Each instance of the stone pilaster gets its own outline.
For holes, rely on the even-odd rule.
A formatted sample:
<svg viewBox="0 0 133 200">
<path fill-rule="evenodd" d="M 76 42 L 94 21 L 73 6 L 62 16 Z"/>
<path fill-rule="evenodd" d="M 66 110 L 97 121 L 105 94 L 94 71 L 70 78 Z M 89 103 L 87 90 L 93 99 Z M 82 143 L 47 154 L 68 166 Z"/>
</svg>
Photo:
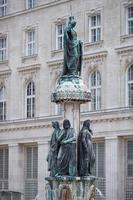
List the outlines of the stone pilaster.
<svg viewBox="0 0 133 200">
<path fill-rule="evenodd" d="M 118 200 L 121 199 L 119 200 L 124 200 L 124 191 L 125 193 L 124 189 L 125 173 L 125 140 L 121 137 L 120 139 L 119 137 L 118 146 L 118 159 L 117 157 L 118 161 Z"/>
<path fill-rule="evenodd" d="M 48 142 L 44 141 L 40 141 L 39 143 L 38 141 L 38 200 L 46 199 L 45 198 L 46 194 L 45 193 L 45 189 L 44 180 L 47 175 L 48 177 L 48 171 L 47 164 L 46 160 L 48 152 Z"/>
<path fill-rule="evenodd" d="M 122 199 L 123 195 L 122 194 L 124 190 L 123 186 L 124 182 L 123 177 L 124 172 L 123 153 L 123 142 L 117 137 L 106 137 L 106 174 L 106 199 L 109 200 L 115 199 L 119 199 L 124 200 Z"/>
<path fill-rule="evenodd" d="M 9 144 L 9 190 L 13 191 L 17 191 L 22 193 L 23 195 L 24 189 L 24 183 L 23 185 L 24 181 L 24 155 L 23 146 L 20 145 L 16 143 L 12 144 Z"/>
<path fill-rule="evenodd" d="M 78 102 L 66 102 L 62 105 L 64 105 L 64 112 L 63 116 L 65 120 L 66 119 L 70 120 L 72 128 L 74 128 L 76 132 L 76 134 L 78 134 L 80 129 L 80 103 Z"/>
</svg>

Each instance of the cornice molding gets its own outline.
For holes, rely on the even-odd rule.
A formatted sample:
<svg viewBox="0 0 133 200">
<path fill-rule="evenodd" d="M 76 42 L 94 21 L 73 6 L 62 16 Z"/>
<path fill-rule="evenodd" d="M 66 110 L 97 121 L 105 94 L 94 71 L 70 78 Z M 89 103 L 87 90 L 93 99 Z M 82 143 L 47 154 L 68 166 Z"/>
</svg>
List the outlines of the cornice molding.
<svg viewBox="0 0 133 200">
<path fill-rule="evenodd" d="M 51 52 L 51 56 L 54 57 L 58 55 L 61 56 L 63 56 L 64 51 L 63 50 L 63 49 L 59 50 L 52 50 Z"/>
<path fill-rule="evenodd" d="M 47 136 L 39 137 L 37 136 L 33 137 L 33 136 L 31 137 L 21 138 L 21 140 L 20 142 L 20 138 L 17 138 L 13 139 L 15 138 L 1 139 L 0 141 L 0 145 L 4 147 L 9 147 L 9 148 L 20 146 L 18 145 L 22 144 L 26 146 L 30 144 L 33 145 L 37 144 L 40 145 L 48 145 L 48 141 L 50 141 L 50 134 L 49 136 L 45 135 Z"/>
<path fill-rule="evenodd" d="M 107 110 L 105 111 L 91 112 L 85 113 L 81 113 L 82 119 L 91 118 L 91 120 L 93 123 L 108 122 L 120 121 L 131 120 L 133 119 L 133 108 L 124 108 L 122 109 Z"/>
<path fill-rule="evenodd" d="M 35 72 L 39 70 L 41 66 L 41 64 L 36 64 L 32 65 L 29 65 L 17 68 L 18 72 L 22 73 L 31 72 Z"/>
<path fill-rule="evenodd" d="M 52 59 L 49 61 L 47 61 L 47 65 L 50 67 L 57 66 L 61 66 L 62 65 L 63 67 L 63 59 L 61 58 L 57 59 Z"/>
<path fill-rule="evenodd" d="M 83 60 L 87 61 L 86 60 L 101 58 L 105 58 L 107 55 L 108 51 L 104 50 L 102 51 L 97 51 L 93 52 L 95 51 L 91 52 L 86 52 L 83 57 Z"/>
<path fill-rule="evenodd" d="M 89 60 L 100 58 L 105 58 L 106 57 L 108 52 L 104 50 L 105 51 L 97 51 L 93 52 L 95 51 L 91 52 L 88 52 L 84 53 L 83 58 L 84 61 Z M 58 58 L 56 59 L 52 59 L 48 61 L 47 60 L 47 64 L 49 67 L 58 66 L 63 66 L 63 58 Z"/>
<path fill-rule="evenodd" d="M 96 48 L 100 47 L 101 48 L 103 44 L 103 40 L 96 42 L 89 42 L 91 43 L 86 42 L 84 45 L 84 47 L 85 51 L 89 51 L 90 49 L 90 48 L 94 47 L 92 48 Z"/>
<path fill-rule="evenodd" d="M 121 55 L 122 54 L 133 53 L 133 45 L 129 45 L 131 46 L 123 46 L 115 49 L 117 53 Z"/>
<path fill-rule="evenodd" d="M 128 6 L 133 4 L 133 0 L 127 0 L 121 3 L 125 6 Z"/>
<path fill-rule="evenodd" d="M 27 120 L 28 119 L 21 120 L 17 120 L 6 122 L 0 122 L 0 132 L 7 132 L 25 130 L 37 129 L 48 128 L 52 128 L 52 126 L 51 122 L 55 120 L 57 121 L 57 119 L 62 126 L 63 116 L 57 116 L 45 117 L 33 119 Z M 94 112 L 81 113 L 81 123 L 82 125 L 83 121 L 89 118 L 92 122 L 93 124 L 97 123 L 106 122 L 113 122 L 129 120 L 133 120 L 133 108 L 122 108 L 124 109 L 109 110 L 105 111 L 101 111 L 93 113 Z"/>
<path fill-rule="evenodd" d="M 0 78 L 2 76 L 6 76 L 11 75 L 11 71 L 12 73 L 11 69 L 2 69 L 4 70 L 0 70 Z"/>
<path fill-rule="evenodd" d="M 5 122 L 7 121 L 0 122 L 0 132 L 14 131 L 23 130 L 35 129 L 46 128 L 52 128 L 52 126 L 51 122 L 53 121 L 57 121 L 57 120 L 61 123 L 62 116 L 53 116 L 51 117 L 46 117 L 30 119 L 14 120 L 9 121 Z"/>
<path fill-rule="evenodd" d="M 10 18 L 11 20 L 12 17 L 16 17 L 17 16 L 26 14 L 38 11 L 38 10 L 45 9 L 49 7 L 55 6 L 61 4 L 73 1 L 74 0 L 53 0 L 53 1 L 40 5 L 32 9 L 26 9 L 16 12 L 9 14 L 3 17 L 0 17 L 0 21 L 5 20 Z"/>
</svg>

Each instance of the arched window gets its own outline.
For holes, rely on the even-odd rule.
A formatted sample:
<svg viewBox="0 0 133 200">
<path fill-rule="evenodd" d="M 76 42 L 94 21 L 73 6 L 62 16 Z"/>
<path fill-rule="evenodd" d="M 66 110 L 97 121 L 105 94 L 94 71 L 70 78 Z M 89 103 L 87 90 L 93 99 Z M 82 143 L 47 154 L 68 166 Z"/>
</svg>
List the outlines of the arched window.
<svg viewBox="0 0 133 200">
<path fill-rule="evenodd" d="M 28 83 L 26 90 L 26 112 L 27 118 L 30 118 L 35 117 L 35 86 L 34 82 L 29 82 L 31 83 Z"/>
<path fill-rule="evenodd" d="M 128 106 L 133 106 L 133 64 L 128 70 Z"/>
<path fill-rule="evenodd" d="M 4 86 L 0 88 L 0 120 L 5 120 L 6 118 L 6 98 L 5 91 L 5 87 Z"/>
<path fill-rule="evenodd" d="M 91 110 L 100 110 L 101 108 L 101 76 L 99 72 L 100 71 L 96 71 L 92 73 L 90 79 L 90 88 L 92 97 L 91 102 Z"/>
</svg>

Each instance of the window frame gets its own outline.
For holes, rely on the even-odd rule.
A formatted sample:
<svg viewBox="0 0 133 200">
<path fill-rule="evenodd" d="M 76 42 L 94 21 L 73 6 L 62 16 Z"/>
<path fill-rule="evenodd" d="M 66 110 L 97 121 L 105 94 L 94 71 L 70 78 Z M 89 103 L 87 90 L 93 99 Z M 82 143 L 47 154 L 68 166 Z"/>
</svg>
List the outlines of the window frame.
<svg viewBox="0 0 133 200">
<path fill-rule="evenodd" d="M 2 112 L 0 117 L 0 121 L 5 121 L 6 119 L 6 108 L 7 110 L 6 106 L 7 107 L 6 103 L 7 105 L 6 96 L 6 90 L 5 86 L 1 86 L 0 88 L 0 92 L 1 92 L 3 88 L 3 99 L 0 99 L 0 104 L 4 104 L 2 106 Z"/>
<path fill-rule="evenodd" d="M 101 96 L 102 92 L 102 79 L 100 71 L 97 69 L 91 73 L 89 79 L 89 86 L 91 93 L 93 89 L 94 90 L 96 91 L 96 97 L 95 108 L 91 108 L 95 106 L 94 105 L 92 106 L 93 101 L 91 101 L 90 106 L 90 110 L 93 111 L 101 110 L 102 101 L 101 103 L 102 99 L 102 94 Z M 92 86 L 92 76 L 95 72 L 96 74 L 96 85 Z M 98 91 L 100 88 L 100 102 L 98 105 L 99 100 L 98 102 Z M 100 85 L 97 85 L 98 81 L 97 76 L 98 78 L 98 72 L 100 76 Z"/>
<path fill-rule="evenodd" d="M 128 26 L 129 21 L 133 21 L 133 16 L 130 20 L 129 18 L 128 14 L 129 15 L 128 9 L 129 11 L 129 7 L 130 9 L 132 7 L 133 9 L 133 4 L 130 4 L 126 6 L 126 33 L 128 36 L 132 36 L 133 34 L 132 32 L 130 35 L 129 30 L 129 24 Z"/>
<path fill-rule="evenodd" d="M 25 34 L 26 36 L 26 46 L 25 47 L 26 57 L 30 57 L 36 55 L 36 32 L 35 28 L 31 28 L 33 29 L 26 30 Z M 31 35 L 32 39 L 29 41 L 29 36 L 30 38 L 29 34 L 32 33 L 32 37 Z M 32 48 L 30 50 L 29 47 L 31 44 Z M 28 52 L 31 51 L 31 53 Z"/>
<path fill-rule="evenodd" d="M 65 22 L 63 21 L 64 22 L 57 23 L 55 28 L 56 30 L 55 29 L 56 41 L 56 50 L 63 50 L 64 42 L 64 32 Z M 58 39 L 61 38 L 62 38 L 62 47 L 60 48 L 59 46 Z M 58 34 L 58 27 L 61 26 L 62 26 L 62 34 Z"/>
<path fill-rule="evenodd" d="M 127 178 L 132 177 L 133 179 L 133 175 L 131 176 L 128 175 L 128 165 L 131 164 L 133 165 L 133 159 L 132 161 L 128 160 L 128 144 L 129 142 L 133 142 L 133 140 L 128 140 L 126 146 L 127 146 L 126 149 L 126 177 L 129 177 Z"/>
<path fill-rule="evenodd" d="M 8 189 L 9 171 L 9 151 L 8 147 L 4 146 L 6 147 L 0 147 L 0 150 L 4 151 L 2 153 L 3 157 L 2 158 L 3 161 L 2 166 L 2 177 L 0 178 L 0 182 L 3 190 L 7 189 L 6 190 Z M 7 163 L 7 167 L 5 167 L 6 165 L 6 161 Z M 6 154 L 7 152 L 7 156 L 6 158 Z M 7 178 L 6 176 L 7 174 Z M 8 171 L 5 171 L 6 170 Z"/>
<path fill-rule="evenodd" d="M 96 12 L 98 13 L 94 13 L 90 15 L 88 15 L 88 37 L 89 43 L 96 43 L 102 41 L 102 16 L 101 12 Z M 94 41 L 92 41 L 92 30 L 96 30 L 96 40 Z M 95 27 L 91 26 L 91 23 L 92 17 L 96 17 L 96 25 L 94 26 Z M 97 25 L 97 20 L 98 22 L 97 17 L 100 16 L 100 25 Z M 100 29 L 100 39 L 98 39 L 98 35 L 97 30 Z"/>
<path fill-rule="evenodd" d="M 26 0 L 26 9 L 34 9 L 37 5 L 37 0 L 31 0 Z M 30 3 L 29 1 L 30 1 L 32 2 Z M 31 5 L 31 6 L 28 5 L 32 4 Z"/>
<path fill-rule="evenodd" d="M 124 183 L 125 181 L 124 186 L 125 184 L 124 189 L 124 198 L 125 196 L 124 200 L 125 199 L 131 198 L 131 196 L 133 193 L 132 188 L 133 180 L 133 176 L 128 176 L 128 164 L 131 163 L 133 166 L 133 159 L 132 162 L 130 162 L 128 160 L 128 142 L 133 142 L 133 139 L 129 138 L 131 139 L 126 139 L 125 144 L 125 160 L 124 158 L 125 163 L 124 170 L 125 170 L 124 175 Z"/>
<path fill-rule="evenodd" d="M 2 13 L 1 14 L 0 17 L 3 17 L 7 15 L 7 0 L 4 0 L 4 2 L 1 6 L 0 4 L 1 13 L 2 12 L 2 10 L 3 8 L 3 13 Z"/>
<path fill-rule="evenodd" d="M 1 36 L 0 35 L 0 40 L 3 40 L 1 41 L 5 40 L 5 47 L 0 48 L 0 51 L 4 53 L 1 54 L 5 54 L 4 55 L 2 59 L 0 59 L 0 62 L 4 62 L 7 61 L 7 53 L 8 43 L 7 36 L 5 35 Z M 4 42 L 3 41 L 3 43 L 4 43 Z M 1 46 L 2 46 L 2 45 L 1 44 Z"/>
<path fill-rule="evenodd" d="M 95 163 L 92 170 L 92 174 L 97 177 L 99 178 L 96 180 L 96 184 L 104 196 L 105 198 L 106 196 L 106 147 L 105 140 L 98 138 L 100 139 L 96 140 L 94 139 L 93 143 L 93 147 L 95 155 L 95 159 L 96 157 Z M 101 171 L 100 173 L 101 167 L 101 160 L 100 156 L 102 156 L 102 165 L 103 163 L 102 167 L 103 166 L 102 170 L 103 176 L 100 175 Z M 101 150 L 100 146 L 98 145 L 100 145 L 104 146 L 102 148 L 103 152 L 102 150 L 103 155 L 102 155 L 100 150 Z M 99 195 L 97 197 L 97 193 L 96 191 L 95 198 L 98 199 Z"/>
<path fill-rule="evenodd" d="M 33 165 L 34 161 L 34 154 L 33 156 L 34 152 L 34 148 L 36 148 L 37 152 L 37 162 L 38 160 L 38 149 L 37 145 L 29 145 L 25 146 L 25 179 L 31 180 L 30 179 L 34 180 L 35 178 L 35 180 L 38 179 L 38 166 L 37 164 L 36 175 L 34 173 L 34 165 L 33 167 L 34 163 Z M 28 170 L 27 172 L 28 168 L 27 163 L 28 165 L 27 160 L 28 160 L 27 157 L 28 159 L 27 151 L 29 147 L 31 150 L 31 166 L 30 177 L 28 174 Z"/>
<path fill-rule="evenodd" d="M 30 144 L 25 144 L 24 147 L 24 182 L 25 186 L 24 187 L 24 191 L 25 199 L 30 200 L 28 199 L 32 199 L 36 197 L 38 192 L 38 145 L 36 143 L 32 143 Z M 29 169 L 27 164 L 28 156 L 27 151 L 29 147 L 31 150 L 31 156 L 30 158 L 31 162 L 30 167 Z M 36 151 L 37 155 L 37 162 L 35 162 L 34 157 L 34 150 L 32 149 L 36 148 L 37 152 Z M 36 167 L 37 167 L 35 171 L 34 170 L 35 168 L 34 163 L 36 163 Z M 34 177 L 34 172 L 37 175 L 35 176 Z M 28 173 L 29 173 L 30 176 L 28 178 Z M 27 170 L 31 170 L 32 171 L 27 172 L 29 171 Z"/>
<path fill-rule="evenodd" d="M 25 93 L 25 115 L 27 119 L 30 119 L 35 117 L 36 113 L 36 95 L 35 82 L 34 81 L 30 81 L 26 84 Z M 32 94 L 31 95 L 27 95 L 28 87 L 31 83 L 32 85 L 31 84 L 32 89 L 31 87 L 32 91 Z M 28 105 L 27 101 L 30 100 L 30 108 L 29 112 L 30 112 L 28 117 L 28 108 L 27 110 Z M 34 90 L 34 95 L 33 93 Z"/>
<path fill-rule="evenodd" d="M 132 63 L 127 69 L 126 74 L 126 96 L 125 94 L 126 98 L 126 106 L 129 107 L 133 107 L 133 105 L 130 105 L 129 102 L 129 86 L 128 88 L 129 84 L 133 84 L 133 80 L 129 81 L 128 78 L 129 78 L 128 75 L 130 67 L 132 67 L 133 65 Z"/>
</svg>

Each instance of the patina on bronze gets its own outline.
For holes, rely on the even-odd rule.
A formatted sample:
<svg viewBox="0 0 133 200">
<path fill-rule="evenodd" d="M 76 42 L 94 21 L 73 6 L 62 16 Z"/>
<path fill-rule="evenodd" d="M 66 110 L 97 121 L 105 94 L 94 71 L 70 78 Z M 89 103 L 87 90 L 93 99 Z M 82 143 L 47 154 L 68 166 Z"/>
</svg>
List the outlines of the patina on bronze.
<svg viewBox="0 0 133 200">
<path fill-rule="evenodd" d="M 91 100 L 91 96 L 90 91 L 84 83 L 81 77 L 82 65 L 83 54 L 82 51 L 82 42 L 77 38 L 77 34 L 74 28 L 76 26 L 76 22 L 74 18 L 74 16 L 70 16 L 69 19 L 68 23 L 65 28 L 64 31 L 64 55 L 63 70 L 55 87 L 52 93 L 51 97 L 51 101 L 56 103 L 69 102 L 69 101 L 83 103 L 87 102 Z"/>
<path fill-rule="evenodd" d="M 47 189 L 47 200 L 88 200 L 86 199 L 93 200 L 92 187 L 90 191 L 91 184 L 95 187 L 95 183 L 96 177 L 90 175 L 93 164 L 94 166 L 95 158 L 92 142 L 91 135 L 92 137 L 92 132 L 90 128 L 90 121 L 86 120 L 83 125 L 83 128 L 79 132 L 80 116 L 80 104 L 85 103 L 91 101 L 91 95 L 90 91 L 84 83 L 81 77 L 82 59 L 82 42 L 78 40 L 76 31 L 74 29 L 76 23 L 73 16 L 71 16 L 66 27 L 64 31 L 64 59 L 63 70 L 52 93 L 51 97 L 51 101 L 57 103 L 61 104 L 63 108 L 63 117 L 68 119 L 63 121 L 63 129 L 57 134 L 56 141 L 58 148 L 55 148 L 55 155 L 54 152 L 50 158 L 56 158 L 53 162 L 56 167 L 50 168 L 50 176 L 45 178 L 49 183 Z M 77 134 L 79 133 L 79 136 L 75 136 L 75 129 Z M 73 124 L 74 128 L 71 128 L 71 123 Z M 60 187 L 66 185 L 61 189 L 60 191 Z M 78 167 L 78 173 L 76 172 Z M 56 170 L 58 172 L 55 174 Z"/>
<path fill-rule="evenodd" d="M 75 132 L 73 128 L 71 128 L 70 120 L 66 119 L 63 121 L 63 131 L 62 129 L 61 134 L 59 140 L 58 140 L 60 145 L 57 159 L 58 173 L 57 175 L 63 175 L 76 176 L 76 143 Z"/>
<path fill-rule="evenodd" d="M 69 19 L 68 25 L 65 27 L 64 32 L 64 59 L 63 74 L 61 75 L 81 75 L 82 57 L 82 43 L 79 39 L 78 41 L 76 30 L 75 32 L 74 28 L 76 25 L 76 21 L 74 20 L 74 16 L 70 16 Z"/>
<path fill-rule="evenodd" d="M 55 176 L 58 170 L 57 165 L 57 159 L 59 148 L 59 144 L 60 146 L 58 139 L 60 135 L 61 130 L 59 126 L 59 122 L 57 121 L 53 122 L 52 121 L 52 126 L 54 129 L 53 133 L 52 134 L 50 144 L 50 148 L 47 158 L 48 165 L 48 169 L 50 172 L 50 176 Z"/>
<path fill-rule="evenodd" d="M 92 130 L 90 128 L 90 120 L 86 120 L 85 122 L 84 120 L 83 126 L 79 134 L 78 141 L 78 172 L 79 176 L 89 176 L 91 173 L 92 168 L 95 162 L 95 156 L 93 148 L 92 139 Z"/>
<path fill-rule="evenodd" d="M 69 120 L 65 119 L 63 122 L 63 129 L 61 130 L 57 121 L 56 122 L 52 122 L 52 125 L 54 129 L 54 131 L 51 137 L 50 145 L 50 149 L 47 157 L 48 165 L 48 169 L 50 172 L 50 176 L 54 177 L 55 176 L 63 175 L 76 176 L 76 143 L 75 132 L 73 128 L 71 128 L 71 125 Z"/>
</svg>

